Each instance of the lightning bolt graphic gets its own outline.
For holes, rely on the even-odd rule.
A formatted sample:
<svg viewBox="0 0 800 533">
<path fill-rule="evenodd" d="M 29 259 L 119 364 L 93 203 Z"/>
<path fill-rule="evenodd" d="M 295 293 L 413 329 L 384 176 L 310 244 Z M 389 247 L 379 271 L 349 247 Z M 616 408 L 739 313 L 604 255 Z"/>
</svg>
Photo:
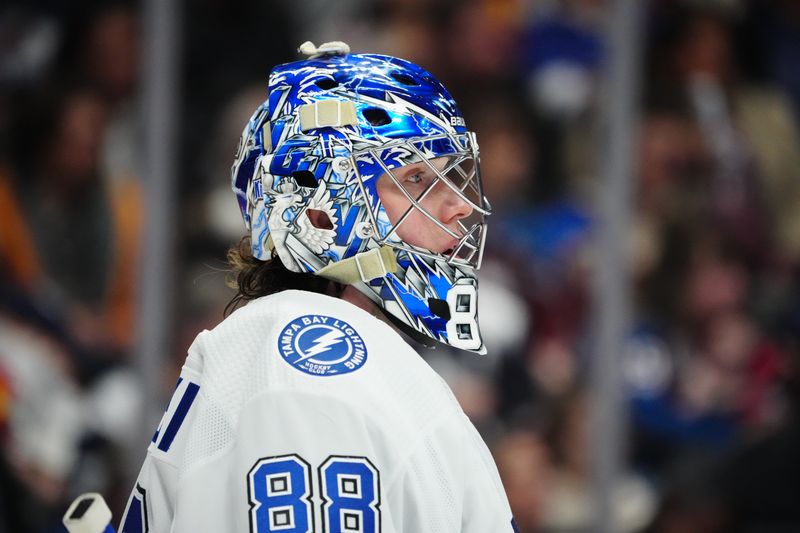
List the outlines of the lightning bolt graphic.
<svg viewBox="0 0 800 533">
<path fill-rule="evenodd" d="M 339 330 L 334 329 L 313 341 L 314 345 L 311 349 L 307 351 L 305 355 L 298 359 L 295 364 L 303 361 L 328 350 L 333 346 L 339 343 L 344 335 L 344 333 Z"/>
</svg>

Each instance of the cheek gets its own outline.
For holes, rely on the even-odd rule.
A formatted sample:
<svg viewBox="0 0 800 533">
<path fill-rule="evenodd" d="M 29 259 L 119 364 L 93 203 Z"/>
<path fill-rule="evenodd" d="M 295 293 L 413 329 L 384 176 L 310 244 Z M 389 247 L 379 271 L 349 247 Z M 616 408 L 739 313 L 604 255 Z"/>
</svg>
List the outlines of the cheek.
<svg viewBox="0 0 800 533">
<path fill-rule="evenodd" d="M 438 251 L 445 248 L 449 238 L 436 224 L 418 210 L 414 208 L 394 233 L 406 243 L 423 248 Z M 391 223 L 395 225 L 412 205 L 399 190 L 385 190 L 378 189 L 379 197 Z M 433 192 L 420 202 L 423 207 L 429 210 L 436 205 L 437 195 Z"/>
<path fill-rule="evenodd" d="M 448 248 L 449 236 L 443 231 L 431 220 L 417 210 L 414 210 L 399 227 L 396 234 L 406 243 L 436 252 L 441 252 Z"/>
<path fill-rule="evenodd" d="M 381 199 L 381 202 L 388 216 L 390 222 L 394 225 L 410 206 L 410 203 L 402 196 L 398 194 L 390 194 L 384 193 L 379 195 Z"/>
<path fill-rule="evenodd" d="M 425 241 L 424 236 L 430 232 L 425 226 L 426 222 L 431 222 L 415 209 L 398 228 L 396 233 L 404 242 L 417 246 L 425 246 Z M 397 217 L 392 218 L 394 223 L 405 211 L 401 211 Z"/>
</svg>

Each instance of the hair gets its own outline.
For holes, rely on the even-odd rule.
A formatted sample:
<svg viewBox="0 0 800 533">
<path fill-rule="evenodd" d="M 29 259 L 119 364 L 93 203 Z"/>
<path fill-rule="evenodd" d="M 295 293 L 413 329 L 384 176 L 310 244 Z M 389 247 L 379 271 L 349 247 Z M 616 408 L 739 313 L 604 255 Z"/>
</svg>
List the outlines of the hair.
<svg viewBox="0 0 800 533">
<path fill-rule="evenodd" d="M 250 236 L 245 236 L 236 244 L 231 247 L 227 254 L 227 259 L 230 269 L 227 284 L 238 291 L 225 308 L 223 316 L 227 316 L 241 306 L 252 300 L 286 290 L 301 290 L 323 294 L 328 294 L 339 297 L 346 286 L 310 273 L 297 273 L 286 268 L 274 251 L 271 259 L 264 261 L 255 258 L 252 253 Z"/>
</svg>

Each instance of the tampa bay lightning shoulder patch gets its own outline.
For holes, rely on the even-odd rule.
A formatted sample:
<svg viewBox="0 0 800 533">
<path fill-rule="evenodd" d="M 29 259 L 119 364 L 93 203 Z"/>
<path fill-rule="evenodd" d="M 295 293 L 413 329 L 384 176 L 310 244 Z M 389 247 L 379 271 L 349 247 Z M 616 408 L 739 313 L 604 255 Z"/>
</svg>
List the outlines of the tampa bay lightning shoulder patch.
<svg viewBox="0 0 800 533">
<path fill-rule="evenodd" d="M 352 372 L 363 366 L 367 358 L 367 350 L 362 338 L 351 325 L 341 320 L 328 316 L 311 314 L 299 317 L 288 323 L 282 330 L 278 339 L 278 350 L 285 361 L 297 369 L 308 374 L 320 376 L 337 375 Z"/>
</svg>

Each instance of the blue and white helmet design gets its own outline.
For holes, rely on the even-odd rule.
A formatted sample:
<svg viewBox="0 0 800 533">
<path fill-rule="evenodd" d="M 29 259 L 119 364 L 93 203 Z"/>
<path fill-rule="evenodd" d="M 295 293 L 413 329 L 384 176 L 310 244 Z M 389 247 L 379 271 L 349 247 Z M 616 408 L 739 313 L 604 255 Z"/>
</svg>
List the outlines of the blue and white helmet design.
<svg viewBox="0 0 800 533">
<path fill-rule="evenodd" d="M 251 237 L 254 257 L 269 261 L 275 252 L 288 270 L 311 273 L 354 286 L 409 331 L 461 349 L 485 353 L 477 322 L 477 278 L 486 232 L 485 218 L 490 210 L 481 188 L 478 149 L 474 134 L 468 131 L 454 100 L 441 83 L 419 66 L 398 58 L 369 54 L 351 54 L 345 43 L 327 43 L 318 48 L 306 42 L 300 50 L 310 58 L 275 67 L 270 74 L 267 100 L 258 108 L 243 131 L 232 170 L 232 186 Z M 416 209 L 451 238 L 452 247 L 444 251 L 430 250 L 404 242 L 396 232 Z M 469 213 L 455 224 L 444 224 L 422 206 L 422 201 L 435 186 L 446 186 L 468 206 Z M 398 220 L 391 220 L 378 195 L 378 180 L 392 180 L 403 193 L 410 207 Z M 423 191 L 409 192 L 392 170 L 414 163 L 424 164 L 433 177 Z"/>
</svg>

